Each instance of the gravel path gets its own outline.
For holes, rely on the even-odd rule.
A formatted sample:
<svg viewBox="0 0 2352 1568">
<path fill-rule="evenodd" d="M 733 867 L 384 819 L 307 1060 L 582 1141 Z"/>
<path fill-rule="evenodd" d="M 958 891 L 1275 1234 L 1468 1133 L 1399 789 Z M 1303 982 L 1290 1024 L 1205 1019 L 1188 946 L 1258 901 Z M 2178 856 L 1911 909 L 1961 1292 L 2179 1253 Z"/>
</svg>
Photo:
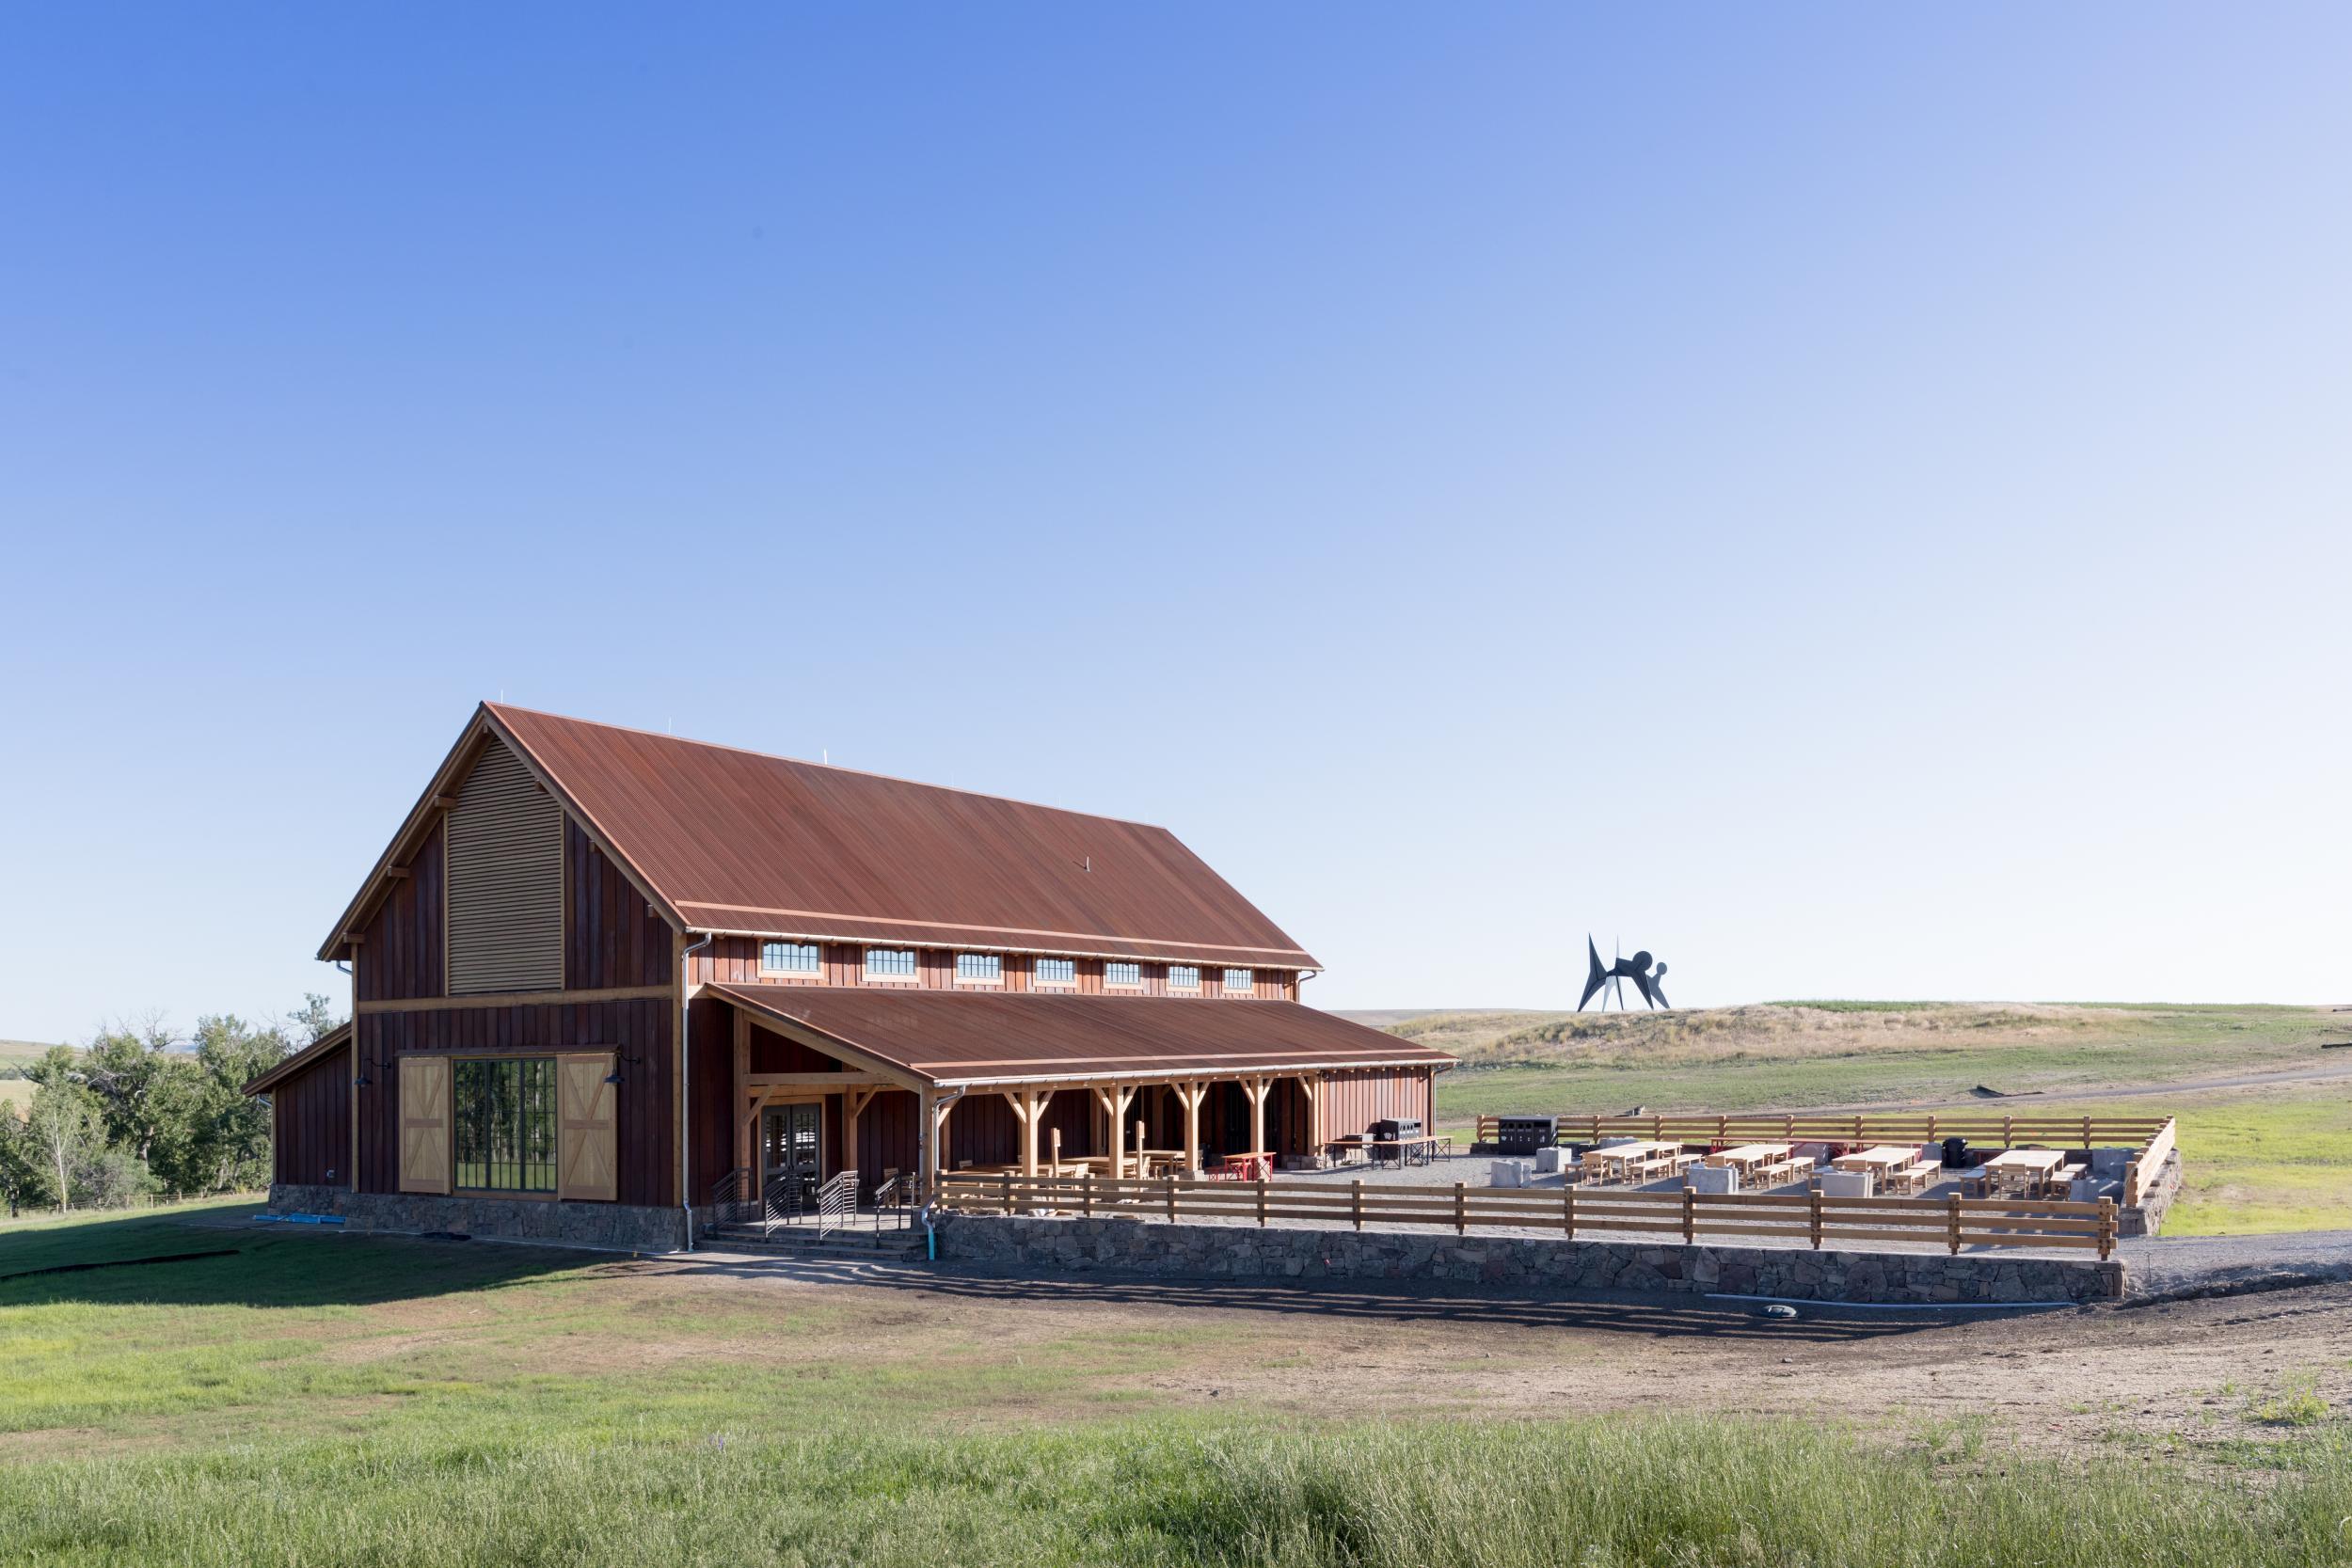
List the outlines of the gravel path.
<svg viewBox="0 0 2352 1568">
<path fill-rule="evenodd" d="M 2236 1237 L 2225 1236 L 2170 1239 L 2128 1239 L 2119 1243 L 2119 1255 L 2125 1260 L 2134 1296 L 2194 1291 L 2265 1280 L 2313 1279 L 2352 1280 L 2352 1229 Z"/>
</svg>

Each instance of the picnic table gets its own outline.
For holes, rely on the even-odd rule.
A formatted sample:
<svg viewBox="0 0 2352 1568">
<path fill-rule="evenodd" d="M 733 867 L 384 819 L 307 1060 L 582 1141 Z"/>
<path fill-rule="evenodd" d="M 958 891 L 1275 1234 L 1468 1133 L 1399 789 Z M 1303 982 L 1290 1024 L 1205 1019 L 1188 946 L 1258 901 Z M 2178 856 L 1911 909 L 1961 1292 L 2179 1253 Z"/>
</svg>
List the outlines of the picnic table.
<svg viewBox="0 0 2352 1568">
<path fill-rule="evenodd" d="M 1274 1173 L 1275 1156 L 1264 1150 L 1224 1155 L 1216 1170 L 1209 1174 L 1218 1179 L 1236 1180 L 1271 1180 Z"/>
<path fill-rule="evenodd" d="M 1453 1150 L 1453 1136 L 1449 1134 L 1424 1134 L 1416 1137 L 1396 1139 L 1363 1139 L 1362 1144 L 1373 1163 L 1378 1164 L 1385 1158 L 1393 1158 L 1399 1164 L 1430 1164 L 1440 1150 L 1450 1156 Z M 1384 1149 L 1391 1152 L 1384 1158 Z"/>
<path fill-rule="evenodd" d="M 1629 1143 L 1590 1148 L 1584 1157 L 1587 1165 L 1595 1168 L 1603 1180 L 1610 1180 L 1613 1166 L 1616 1179 L 1622 1179 L 1637 1168 L 1647 1172 L 1654 1167 L 1670 1165 L 1681 1154 L 1682 1145 L 1677 1141 L 1655 1140 L 1635 1140 Z"/>
<path fill-rule="evenodd" d="M 2017 1192 L 2021 1196 L 2030 1196 L 2047 1182 L 2053 1171 L 2065 1161 L 2063 1151 L 2047 1149 L 2010 1149 L 1990 1158 L 1979 1168 L 1979 1176 L 1988 1196 L 2006 1190 Z"/>
<path fill-rule="evenodd" d="M 1736 1169 L 1744 1178 L 1763 1166 L 1785 1163 L 1795 1146 L 1786 1143 L 1756 1143 L 1737 1146 L 1708 1155 L 1705 1162 L 1708 1166 Z"/>
<path fill-rule="evenodd" d="M 1882 1178 L 1899 1170 L 1906 1169 L 1920 1159 L 1917 1146 L 1879 1146 L 1840 1156 L 1832 1162 L 1834 1168 L 1845 1171 L 1867 1172 Z"/>
</svg>

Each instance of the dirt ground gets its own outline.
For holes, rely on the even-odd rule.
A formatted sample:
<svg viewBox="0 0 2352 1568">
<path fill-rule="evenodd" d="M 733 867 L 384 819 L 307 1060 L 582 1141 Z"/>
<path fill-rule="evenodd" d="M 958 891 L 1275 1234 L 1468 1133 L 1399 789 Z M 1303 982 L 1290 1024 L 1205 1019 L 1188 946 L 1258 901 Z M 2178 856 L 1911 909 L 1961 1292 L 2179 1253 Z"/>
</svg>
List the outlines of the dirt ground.
<svg viewBox="0 0 2352 1568">
<path fill-rule="evenodd" d="M 1161 1399 L 1330 1415 L 1391 1409 L 1538 1416 L 1629 1409 L 1713 1410 L 1842 1418 L 1899 1434 L 1967 1427 L 2033 1445 L 2075 1449 L 2093 1442 L 2167 1446 L 2274 1438 L 2329 1411 L 2352 1407 L 2352 1284 L 2137 1307 L 2070 1308 L 1959 1322 L 1935 1314 L 1803 1308 L 1794 1323 L 1766 1319 L 1737 1304 L 1525 1300 L 1363 1289 L 1132 1279 L 1028 1281 L 914 1270 L 834 1271 L 663 1262 L 636 1265 L 643 1285 L 700 1291 L 810 1292 L 841 1307 L 845 1325 L 892 1322 L 889 1338 L 903 1352 L 934 1338 L 984 1344 L 1008 1356 L 1082 1334 L 1182 1346 L 1203 1330 L 1212 1338 L 1133 1380 Z"/>
</svg>

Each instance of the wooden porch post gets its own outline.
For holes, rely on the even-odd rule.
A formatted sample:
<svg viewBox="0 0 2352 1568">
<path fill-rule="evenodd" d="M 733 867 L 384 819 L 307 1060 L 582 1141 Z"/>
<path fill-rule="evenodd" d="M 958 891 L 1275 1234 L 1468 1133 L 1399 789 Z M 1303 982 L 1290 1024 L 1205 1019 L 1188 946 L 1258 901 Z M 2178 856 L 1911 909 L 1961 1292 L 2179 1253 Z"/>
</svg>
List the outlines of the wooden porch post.
<svg viewBox="0 0 2352 1568">
<path fill-rule="evenodd" d="M 937 1196 L 938 1180 L 942 1172 L 953 1168 L 947 1155 L 947 1125 L 957 1101 L 941 1102 L 932 1089 L 919 1090 L 919 1113 L 924 1118 L 930 1134 L 925 1141 L 921 1177 L 923 1200 L 930 1201 Z"/>
<path fill-rule="evenodd" d="M 1250 1106 L 1251 1124 L 1250 1128 L 1251 1152 L 1270 1154 L 1265 1136 L 1264 1106 L 1273 1080 L 1263 1075 L 1241 1080 L 1241 1085 Z"/>
<path fill-rule="evenodd" d="M 1043 1113 L 1056 1092 L 1051 1089 L 1024 1088 L 1019 1090 L 1004 1089 L 999 1091 L 1008 1101 L 1021 1128 L 1021 1155 L 1023 1175 L 1035 1178 L 1039 1170 L 1039 1127 Z"/>
<path fill-rule="evenodd" d="M 1188 1171 L 1198 1173 L 1201 1168 L 1200 1110 L 1207 1089 L 1207 1083 L 1198 1080 L 1180 1081 L 1172 1085 L 1184 1109 L 1184 1161 Z"/>
<path fill-rule="evenodd" d="M 1110 1175 L 1114 1180 L 1125 1175 L 1125 1158 L 1122 1123 L 1126 1109 L 1136 1091 L 1133 1086 L 1114 1084 L 1108 1089 L 1097 1085 L 1092 1091 L 1097 1106 L 1105 1118 L 1108 1133 L 1108 1152 L 1111 1161 Z"/>
<path fill-rule="evenodd" d="M 1322 1121 L 1322 1099 L 1323 1080 L 1317 1075 L 1301 1075 L 1298 1080 L 1307 1104 L 1307 1155 L 1318 1157 L 1323 1153 L 1325 1141 Z"/>
</svg>

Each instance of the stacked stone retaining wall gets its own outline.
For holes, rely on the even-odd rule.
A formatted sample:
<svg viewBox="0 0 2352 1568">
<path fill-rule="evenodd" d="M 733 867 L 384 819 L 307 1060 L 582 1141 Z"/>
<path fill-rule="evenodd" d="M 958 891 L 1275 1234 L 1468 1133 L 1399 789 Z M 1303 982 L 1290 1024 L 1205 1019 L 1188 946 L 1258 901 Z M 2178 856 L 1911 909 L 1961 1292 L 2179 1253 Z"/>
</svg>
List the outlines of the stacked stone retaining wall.
<svg viewBox="0 0 2352 1568">
<path fill-rule="evenodd" d="M 602 1203 L 505 1199 L 408 1194 L 356 1194 L 345 1188 L 281 1183 L 272 1186 L 268 1207 L 273 1212 L 341 1215 L 353 1229 L 408 1234 L 444 1232 L 639 1252 L 669 1252 L 683 1245 L 683 1228 L 679 1210 Z"/>
<path fill-rule="evenodd" d="M 1047 1273 L 1100 1271 L 1222 1277 L 1419 1280 L 1475 1283 L 1505 1290 L 1579 1289 L 1724 1293 L 1853 1303 L 2080 1303 L 2119 1299 L 2125 1289 L 2122 1261 L 2024 1257 L 2012 1252 L 1938 1254 L 1618 1243 L 1422 1233 L 1170 1224 L 1128 1217 L 1094 1218 L 961 1214 L 946 1217 L 938 1235 L 941 1259 L 985 1267 Z"/>
</svg>

